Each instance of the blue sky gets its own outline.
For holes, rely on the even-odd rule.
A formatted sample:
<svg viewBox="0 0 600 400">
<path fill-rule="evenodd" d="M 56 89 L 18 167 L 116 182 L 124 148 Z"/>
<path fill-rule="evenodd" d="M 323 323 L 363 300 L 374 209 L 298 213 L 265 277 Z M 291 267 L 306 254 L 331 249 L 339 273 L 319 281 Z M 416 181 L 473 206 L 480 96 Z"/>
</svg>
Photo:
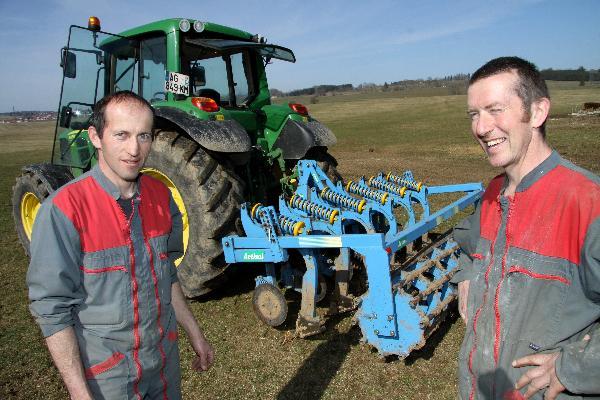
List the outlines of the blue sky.
<svg viewBox="0 0 600 400">
<path fill-rule="evenodd" d="M 600 68 L 600 0 L 499 0 L 493 1 L 456 0 L 450 1 L 416 0 L 377 1 L 331 0 L 308 1 L 268 0 L 217 1 L 193 0 L 184 1 L 130 0 L 0 0 L 0 76 L 4 77 L 0 95 L 0 112 L 15 110 L 56 110 L 60 89 L 59 49 L 66 44 L 69 24 L 86 25 L 88 16 L 95 15 L 101 19 L 103 31 L 118 33 L 127 28 L 169 17 L 186 17 L 219 23 L 266 36 L 270 43 L 281 44 L 294 50 L 298 61 L 294 64 L 277 61 L 268 67 L 270 87 L 286 91 L 321 84 L 358 84 L 366 82 L 378 83 L 472 72 L 485 61 L 501 55 L 516 55 L 529 59 L 541 68 Z"/>
</svg>

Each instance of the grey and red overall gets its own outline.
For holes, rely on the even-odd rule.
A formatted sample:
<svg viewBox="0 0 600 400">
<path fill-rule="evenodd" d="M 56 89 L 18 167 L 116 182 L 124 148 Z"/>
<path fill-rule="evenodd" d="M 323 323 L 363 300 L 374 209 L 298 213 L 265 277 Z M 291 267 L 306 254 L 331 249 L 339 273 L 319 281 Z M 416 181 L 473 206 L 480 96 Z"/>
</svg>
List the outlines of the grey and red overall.
<svg viewBox="0 0 600 400">
<path fill-rule="evenodd" d="M 520 397 L 513 389 L 516 382 L 529 368 L 513 368 L 510 362 L 526 355 L 539 352 L 561 352 L 556 364 L 558 378 L 567 389 L 558 399 L 589 398 L 600 398 L 600 178 L 572 164 L 554 153 L 526 176 L 519 185 L 513 197 L 502 195 L 507 181 L 503 174 L 491 181 L 476 212 L 455 229 L 455 237 L 465 251 L 459 262 L 459 271 L 453 279 L 454 283 L 470 279 L 467 307 L 468 322 L 459 358 L 459 390 L 462 399 L 516 399 Z M 533 398 L 541 399 L 543 390 Z"/>
<path fill-rule="evenodd" d="M 30 265 L 27 276 L 31 303 L 30 308 L 45 338 L 71 325 L 75 331 L 88 384 L 95 399 L 128 399 L 133 398 L 180 399 L 180 376 L 176 318 L 171 302 L 171 285 L 178 280 L 173 262 L 183 252 L 181 216 L 167 188 L 161 182 L 142 174 L 138 180 L 138 193 L 131 199 L 133 212 L 127 217 L 118 203 L 119 191 L 97 167 L 52 194 L 43 204 L 37 216 L 32 236 Z"/>
</svg>

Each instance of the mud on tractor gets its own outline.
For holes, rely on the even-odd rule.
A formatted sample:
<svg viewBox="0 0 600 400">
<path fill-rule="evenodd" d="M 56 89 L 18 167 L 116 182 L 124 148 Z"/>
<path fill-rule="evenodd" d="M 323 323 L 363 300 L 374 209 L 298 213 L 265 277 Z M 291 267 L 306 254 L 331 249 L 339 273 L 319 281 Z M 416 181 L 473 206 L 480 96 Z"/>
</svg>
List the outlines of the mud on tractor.
<svg viewBox="0 0 600 400">
<path fill-rule="evenodd" d="M 42 201 L 60 186 L 90 169 L 98 162 L 87 132 L 93 104 L 107 94 L 122 90 L 132 90 L 148 100 L 155 109 L 155 139 L 144 172 L 161 180 L 169 187 L 183 215 L 185 254 L 177 261 L 180 280 L 185 293 L 189 298 L 205 294 L 218 284 L 226 266 L 220 240 L 225 235 L 240 232 L 240 204 L 245 201 L 273 202 L 281 192 L 290 191 L 295 178 L 294 165 L 301 158 L 317 160 L 333 179 L 338 179 L 335 160 L 326 150 L 337 141 L 334 134 L 311 116 L 302 104 L 272 105 L 265 67 L 274 60 L 295 62 L 293 51 L 267 42 L 263 37 L 213 23 L 189 19 L 168 19 L 137 27 L 116 35 L 101 31 L 98 19 L 91 17 L 87 28 L 71 25 L 67 45 L 60 51 L 63 80 L 52 157 L 49 163 L 25 166 L 13 190 L 13 212 L 19 238 L 27 253 L 36 213 Z"/>
</svg>

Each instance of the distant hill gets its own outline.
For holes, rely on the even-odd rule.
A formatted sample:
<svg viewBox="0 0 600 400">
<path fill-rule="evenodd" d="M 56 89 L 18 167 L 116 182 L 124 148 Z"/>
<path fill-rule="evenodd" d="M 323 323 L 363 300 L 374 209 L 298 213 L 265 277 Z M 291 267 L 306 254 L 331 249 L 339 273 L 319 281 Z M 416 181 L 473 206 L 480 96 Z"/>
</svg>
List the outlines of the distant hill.
<svg viewBox="0 0 600 400">
<path fill-rule="evenodd" d="M 457 74 L 444 77 L 396 81 L 380 85 L 373 83 L 363 83 L 356 86 L 351 84 L 331 85 L 319 85 L 307 88 L 293 90 L 288 92 L 284 92 L 277 89 L 271 89 L 272 96 L 280 97 L 295 96 L 313 96 L 334 95 L 338 93 L 358 91 L 364 92 L 381 91 L 395 91 L 408 89 L 418 87 L 443 87 L 448 88 L 448 94 L 465 94 L 467 82 L 470 78 L 470 74 Z M 544 79 L 556 81 L 578 81 L 583 85 L 587 82 L 593 81 L 594 82 L 600 81 L 600 70 L 589 70 L 582 67 L 576 69 L 553 69 L 551 68 L 540 71 Z"/>
</svg>

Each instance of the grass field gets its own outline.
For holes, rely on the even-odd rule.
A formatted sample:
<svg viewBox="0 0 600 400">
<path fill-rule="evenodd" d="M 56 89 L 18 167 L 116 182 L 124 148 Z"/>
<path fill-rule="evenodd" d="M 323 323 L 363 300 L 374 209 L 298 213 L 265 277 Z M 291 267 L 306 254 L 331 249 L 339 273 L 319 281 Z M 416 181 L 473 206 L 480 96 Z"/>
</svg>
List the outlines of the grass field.
<svg viewBox="0 0 600 400">
<path fill-rule="evenodd" d="M 253 316 L 251 301 L 254 271 L 242 270 L 235 275 L 237 279 L 205 301 L 192 303 L 191 307 L 216 350 L 216 363 L 210 371 L 200 375 L 190 370 L 191 352 L 182 338 L 181 345 L 184 397 L 191 399 L 360 399 L 456 399 L 457 355 L 464 330 L 460 321 L 450 320 L 432 339 L 427 347 L 407 360 L 383 363 L 372 350 L 359 344 L 359 329 L 351 326 L 350 315 L 329 320 L 327 332 L 305 341 L 293 337 L 293 321 L 278 330 L 266 327 Z M 384 170 L 403 171 L 410 168 L 417 178 L 429 184 L 487 181 L 498 172 L 489 167 L 479 148 L 470 137 L 464 96 L 434 96 L 396 93 L 321 97 L 318 104 L 308 104 L 312 114 L 330 127 L 338 136 L 338 145 L 330 150 L 339 162 L 339 170 L 346 180 Z M 54 123 L 42 122 L 0 126 L 0 289 L 4 295 L 0 308 L 0 399 L 65 399 L 67 395 L 47 353 L 40 334 L 27 309 L 27 293 L 24 280 L 28 261 L 16 237 L 11 212 L 11 188 L 22 165 L 49 160 Z M 600 116 L 574 117 L 568 115 L 587 101 L 600 101 L 600 88 L 560 84 L 551 86 L 554 105 L 548 128 L 548 141 L 566 157 L 599 175 L 600 169 Z"/>
</svg>

